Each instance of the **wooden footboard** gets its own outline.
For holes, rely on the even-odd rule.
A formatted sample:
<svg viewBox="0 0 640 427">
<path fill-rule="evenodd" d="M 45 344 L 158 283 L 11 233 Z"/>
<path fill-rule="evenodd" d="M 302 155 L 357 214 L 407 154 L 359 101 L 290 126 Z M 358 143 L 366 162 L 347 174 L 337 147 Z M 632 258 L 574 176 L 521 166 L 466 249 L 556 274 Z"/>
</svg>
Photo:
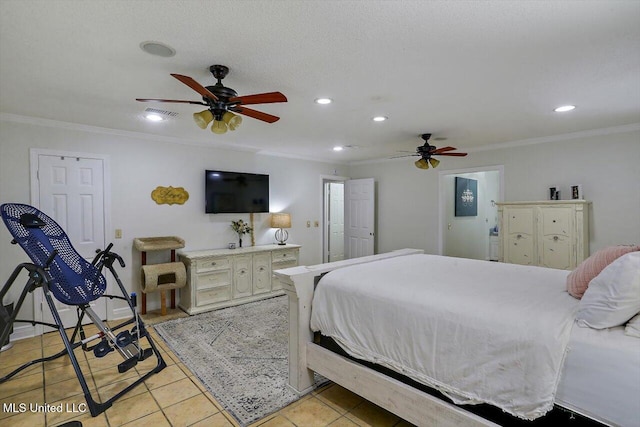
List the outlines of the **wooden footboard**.
<svg viewBox="0 0 640 427">
<path fill-rule="evenodd" d="M 310 328 L 311 306 L 315 286 L 323 275 L 333 270 L 359 264 L 395 257 L 423 253 L 423 250 L 411 249 L 402 249 L 388 253 L 311 266 L 301 266 L 278 270 L 274 271 L 289 299 L 289 384 L 298 394 L 304 394 L 311 391 L 313 383 L 313 372 L 308 368 L 307 361 L 306 346 L 313 341 L 313 333 Z"/>
<path fill-rule="evenodd" d="M 302 266 L 274 271 L 289 298 L 289 385 L 296 393 L 305 394 L 313 389 L 313 371 L 323 376 L 416 425 L 443 426 L 498 426 L 493 423 L 451 404 L 329 351 L 313 343 L 313 333 L 310 327 L 311 307 L 315 287 L 322 276 L 330 271 L 348 266 L 401 256 L 423 253 L 423 250 L 403 249 L 387 253 L 342 261 L 311 266 Z"/>
<path fill-rule="evenodd" d="M 461 427 L 500 426 L 476 415 L 438 398 L 355 362 L 313 343 L 307 344 L 306 357 L 308 368 L 379 406 L 418 426 Z"/>
</svg>

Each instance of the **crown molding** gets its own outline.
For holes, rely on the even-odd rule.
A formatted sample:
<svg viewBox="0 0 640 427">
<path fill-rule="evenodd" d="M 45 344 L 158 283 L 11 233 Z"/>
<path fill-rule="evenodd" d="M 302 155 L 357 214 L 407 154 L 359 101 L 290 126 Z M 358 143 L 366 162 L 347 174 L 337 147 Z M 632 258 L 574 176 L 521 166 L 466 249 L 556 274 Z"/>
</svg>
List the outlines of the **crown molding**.
<svg viewBox="0 0 640 427">
<path fill-rule="evenodd" d="M 191 139 L 129 131 L 74 123 L 13 114 L 9 113 L 0 113 L 0 121 L 12 122 L 44 127 L 68 130 L 81 131 L 89 133 L 99 134 L 146 140 L 152 141 L 204 147 L 224 149 L 241 152 L 250 152 L 255 153 L 259 151 L 259 148 L 241 147 L 234 145 L 217 142 L 207 143 Z"/>
</svg>

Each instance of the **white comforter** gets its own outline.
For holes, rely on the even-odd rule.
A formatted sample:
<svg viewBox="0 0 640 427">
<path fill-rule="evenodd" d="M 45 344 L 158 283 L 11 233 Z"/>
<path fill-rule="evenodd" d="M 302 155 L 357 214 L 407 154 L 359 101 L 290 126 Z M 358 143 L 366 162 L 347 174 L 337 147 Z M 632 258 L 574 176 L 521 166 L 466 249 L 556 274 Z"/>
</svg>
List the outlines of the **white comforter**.
<svg viewBox="0 0 640 427">
<path fill-rule="evenodd" d="M 487 402 L 519 418 L 534 419 L 543 415 L 552 408 L 562 366 L 578 302 L 564 290 L 567 271 L 430 255 L 410 255 L 334 270 L 322 278 L 315 292 L 312 308 L 311 328 L 333 338 L 352 356 L 385 366 L 445 393 L 458 404 Z"/>
</svg>

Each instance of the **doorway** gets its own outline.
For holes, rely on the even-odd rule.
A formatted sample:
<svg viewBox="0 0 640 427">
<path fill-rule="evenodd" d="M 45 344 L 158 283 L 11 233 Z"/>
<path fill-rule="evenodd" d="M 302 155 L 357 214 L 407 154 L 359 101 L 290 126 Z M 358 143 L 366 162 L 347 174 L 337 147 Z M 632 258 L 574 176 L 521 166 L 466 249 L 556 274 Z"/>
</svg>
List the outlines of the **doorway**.
<svg viewBox="0 0 640 427">
<path fill-rule="evenodd" d="M 375 183 L 373 178 L 356 179 L 334 176 L 321 176 L 322 194 L 322 246 L 321 250 L 323 263 L 336 261 L 370 255 L 374 254 L 375 232 Z"/>
<path fill-rule="evenodd" d="M 465 258 L 485 260 L 493 260 L 497 255 L 493 248 L 498 238 L 496 230 L 498 218 L 496 202 L 504 200 L 504 191 L 503 166 L 484 167 L 439 172 L 439 189 L 440 201 L 439 222 L 440 226 L 439 241 L 439 253 L 443 255 Z M 463 216 L 456 216 L 455 212 L 456 186 L 456 177 L 474 180 L 477 185 L 476 203 L 478 208 L 473 215 Z"/>
<path fill-rule="evenodd" d="M 97 250 L 104 249 L 108 227 L 109 197 L 109 178 L 108 157 L 94 154 L 65 152 L 49 150 L 33 149 L 30 151 L 31 201 L 32 205 L 54 219 L 65 231 L 75 248 L 83 258 L 91 262 Z M 47 306 L 40 288 L 34 291 L 34 320 L 50 323 L 54 323 L 50 311 L 42 308 Z M 74 326 L 77 320 L 76 307 L 66 305 L 54 300 L 58 312 L 65 327 Z M 91 303 L 93 310 L 103 319 L 107 319 L 107 298 L 99 298 Z M 42 325 L 36 325 L 35 335 L 45 332 Z"/>
<path fill-rule="evenodd" d="M 349 178 L 331 176 L 333 177 L 322 177 L 323 211 L 322 219 L 323 232 L 322 263 L 344 260 L 344 189 L 345 181 Z"/>
</svg>

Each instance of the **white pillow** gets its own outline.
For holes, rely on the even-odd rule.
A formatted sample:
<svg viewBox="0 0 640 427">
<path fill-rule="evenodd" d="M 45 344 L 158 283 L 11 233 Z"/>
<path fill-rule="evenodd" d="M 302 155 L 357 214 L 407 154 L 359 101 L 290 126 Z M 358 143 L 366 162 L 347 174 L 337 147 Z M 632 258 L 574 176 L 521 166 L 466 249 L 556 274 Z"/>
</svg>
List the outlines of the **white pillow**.
<svg viewBox="0 0 640 427">
<path fill-rule="evenodd" d="M 577 316 L 579 326 L 601 329 L 622 325 L 640 312 L 640 252 L 635 251 L 625 254 L 614 261 L 602 270 L 596 277 L 592 279 L 579 305 Z"/>
<path fill-rule="evenodd" d="M 636 337 L 640 338 L 640 314 L 638 314 L 627 323 L 624 333 L 627 335 Z"/>
</svg>

